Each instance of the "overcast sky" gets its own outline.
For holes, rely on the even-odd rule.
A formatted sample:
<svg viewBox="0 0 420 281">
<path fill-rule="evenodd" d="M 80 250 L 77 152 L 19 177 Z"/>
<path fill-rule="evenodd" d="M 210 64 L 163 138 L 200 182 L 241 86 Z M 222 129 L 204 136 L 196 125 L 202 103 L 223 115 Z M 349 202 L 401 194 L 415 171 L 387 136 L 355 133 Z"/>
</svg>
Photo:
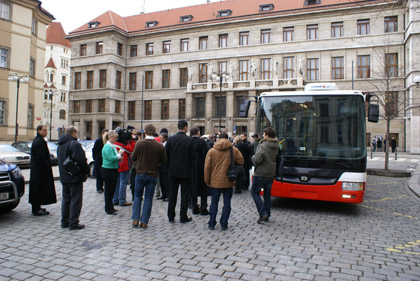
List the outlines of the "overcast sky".
<svg viewBox="0 0 420 281">
<path fill-rule="evenodd" d="M 109 10 L 114 12 L 123 17 L 135 15 L 141 12 L 143 5 L 143 1 L 145 2 L 145 12 L 147 13 L 175 8 L 201 4 L 207 3 L 207 0 L 70 0 L 41 0 L 42 6 L 56 18 L 55 22 L 61 22 L 64 29 L 67 34 L 100 15 Z M 212 0 L 209 2 L 216 2 L 221 0 Z"/>
</svg>

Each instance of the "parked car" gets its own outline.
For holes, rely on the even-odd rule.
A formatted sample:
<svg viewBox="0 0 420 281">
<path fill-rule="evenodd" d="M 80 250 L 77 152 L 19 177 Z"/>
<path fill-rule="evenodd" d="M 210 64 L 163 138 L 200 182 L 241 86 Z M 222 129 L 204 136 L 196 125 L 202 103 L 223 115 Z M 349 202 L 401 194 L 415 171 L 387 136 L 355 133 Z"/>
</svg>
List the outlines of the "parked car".
<svg viewBox="0 0 420 281">
<path fill-rule="evenodd" d="M 85 147 L 81 146 L 84 148 L 86 157 L 87 158 L 87 162 L 89 166 L 90 172 L 89 177 L 94 177 L 94 161 L 93 156 L 92 149 L 94 145 L 94 143 L 90 143 L 92 144 L 89 144 Z"/>
<path fill-rule="evenodd" d="M 24 194 L 25 190 L 25 181 L 23 176 L 19 167 L 14 164 L 9 164 L 2 160 L 0 160 L 0 212 L 5 212 L 10 211 L 18 206 L 20 199 Z"/>
<path fill-rule="evenodd" d="M 0 160 L 2 160 L 8 164 L 14 164 L 20 167 L 29 167 L 30 165 L 30 154 L 22 152 L 18 150 L 14 147 L 10 145 L 6 144 L 0 144 Z"/>
<path fill-rule="evenodd" d="M 82 147 L 85 148 L 89 145 L 92 144 L 94 144 L 95 140 L 78 140 L 79 143 L 81 143 Z"/>
<path fill-rule="evenodd" d="M 31 149 L 32 143 L 31 141 L 19 141 L 21 142 L 13 143 L 12 142 L 12 146 L 19 150 L 19 151 L 24 152 L 29 154 L 31 153 Z M 53 142 L 47 142 L 48 147 L 50 152 L 51 161 L 54 166 L 58 165 L 57 152 L 57 144 Z"/>
</svg>

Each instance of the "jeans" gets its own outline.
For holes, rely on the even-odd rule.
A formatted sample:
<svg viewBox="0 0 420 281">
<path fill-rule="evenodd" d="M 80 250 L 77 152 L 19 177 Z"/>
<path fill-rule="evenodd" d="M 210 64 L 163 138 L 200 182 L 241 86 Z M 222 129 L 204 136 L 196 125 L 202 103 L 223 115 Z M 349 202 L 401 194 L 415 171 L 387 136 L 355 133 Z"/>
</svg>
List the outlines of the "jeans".
<svg viewBox="0 0 420 281">
<path fill-rule="evenodd" d="M 151 214 L 152 205 L 154 192 L 157 181 L 157 178 L 149 176 L 145 174 L 137 174 L 135 180 L 135 195 L 133 203 L 132 220 L 139 220 L 143 223 L 148 224 Z M 144 199 L 143 208 L 141 214 L 141 219 L 140 216 L 140 212 L 142 201 L 143 193 L 144 195 Z"/>
<path fill-rule="evenodd" d="M 233 187 L 231 188 L 226 188 L 222 189 L 216 188 L 211 188 L 211 203 L 209 212 L 210 214 L 209 223 L 208 221 L 209 226 L 214 227 L 216 224 L 216 218 L 218 209 L 218 205 L 220 197 L 220 196 L 223 192 L 223 203 L 224 203 L 222 211 L 222 215 L 220 219 L 220 223 L 221 227 L 226 228 L 228 227 L 228 221 L 231 211 L 231 200 L 233 192 Z"/>
<path fill-rule="evenodd" d="M 260 216 L 261 217 L 265 215 L 266 215 L 270 216 L 271 208 L 271 189 L 274 177 L 262 177 L 254 176 L 253 183 L 251 189 L 251 194 L 255 203 Z M 262 200 L 260 194 L 262 188 L 264 188 L 264 203 Z"/>
<path fill-rule="evenodd" d="M 129 169 L 128 171 L 118 173 L 118 179 L 116 188 L 113 199 L 113 203 L 116 204 L 118 204 L 117 203 L 121 205 L 125 203 L 126 201 L 126 188 L 128 184 L 130 173 Z"/>
<path fill-rule="evenodd" d="M 62 209 L 61 211 L 62 215 L 61 222 L 63 225 L 76 226 L 78 225 L 82 206 L 83 190 L 83 183 L 76 183 L 66 184 L 62 183 Z"/>
</svg>

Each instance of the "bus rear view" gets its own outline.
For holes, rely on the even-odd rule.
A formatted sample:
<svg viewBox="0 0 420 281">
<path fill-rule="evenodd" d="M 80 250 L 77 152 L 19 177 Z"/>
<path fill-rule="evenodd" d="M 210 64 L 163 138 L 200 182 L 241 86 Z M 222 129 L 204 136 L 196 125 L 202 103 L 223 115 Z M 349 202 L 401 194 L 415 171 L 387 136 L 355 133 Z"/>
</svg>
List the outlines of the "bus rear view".
<svg viewBox="0 0 420 281">
<path fill-rule="evenodd" d="M 273 92 L 261 94 L 259 102 L 257 125 L 258 132 L 269 126 L 273 127 L 278 137 L 282 160 L 279 174 L 273 183 L 271 196 L 353 203 L 361 203 L 363 199 L 366 181 L 366 170 L 365 111 L 365 103 L 363 95 L 358 91 L 339 91 L 333 86 L 327 87 L 314 84 L 311 89 L 298 92 Z"/>
</svg>

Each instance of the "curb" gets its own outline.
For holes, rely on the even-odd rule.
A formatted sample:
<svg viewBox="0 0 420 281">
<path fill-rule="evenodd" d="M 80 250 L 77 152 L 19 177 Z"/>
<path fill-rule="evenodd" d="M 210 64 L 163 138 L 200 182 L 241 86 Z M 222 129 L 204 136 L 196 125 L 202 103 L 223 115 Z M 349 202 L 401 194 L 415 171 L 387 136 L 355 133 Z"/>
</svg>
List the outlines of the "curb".
<svg viewBox="0 0 420 281">
<path fill-rule="evenodd" d="M 367 169 L 367 174 L 370 175 L 380 176 L 393 177 L 401 178 L 404 177 L 410 177 L 412 176 L 412 172 L 408 171 L 394 170 L 374 169 L 370 168 L 371 169 Z"/>
</svg>

